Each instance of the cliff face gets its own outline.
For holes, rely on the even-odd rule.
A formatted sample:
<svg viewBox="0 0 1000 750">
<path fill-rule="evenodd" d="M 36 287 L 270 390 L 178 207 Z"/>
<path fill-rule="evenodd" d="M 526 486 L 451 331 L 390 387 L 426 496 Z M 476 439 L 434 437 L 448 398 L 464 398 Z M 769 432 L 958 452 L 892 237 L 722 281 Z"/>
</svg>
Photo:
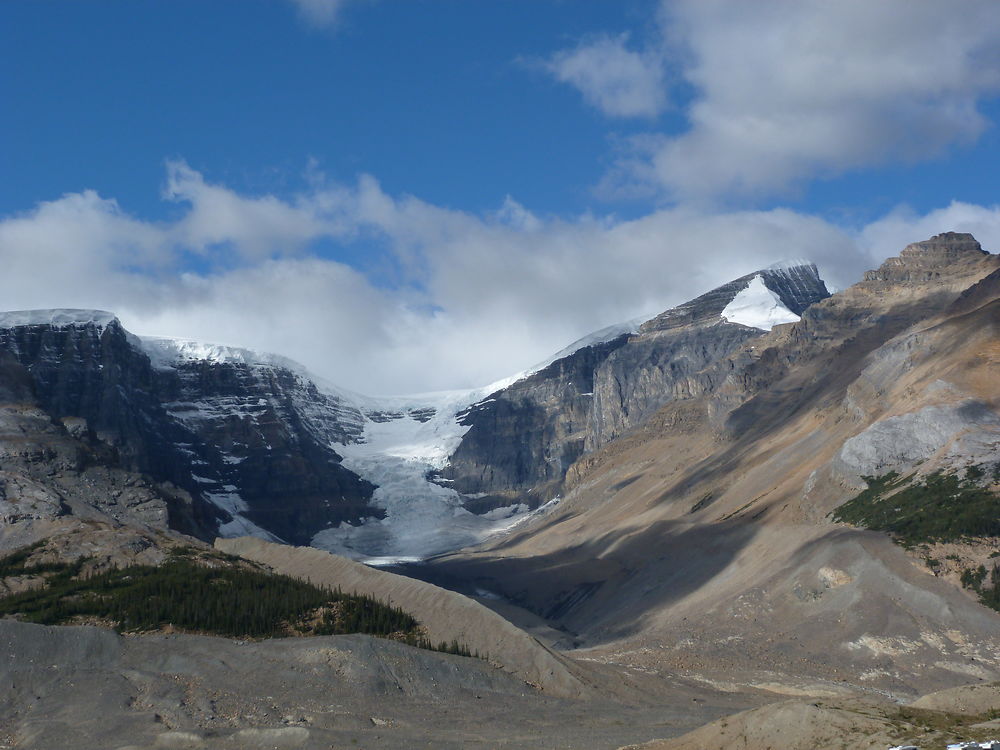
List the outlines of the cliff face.
<svg viewBox="0 0 1000 750">
<path fill-rule="evenodd" d="M 321 393 L 311 381 L 287 368 L 268 364 L 183 358 L 159 367 L 155 373 L 156 391 L 169 418 L 189 432 L 193 439 L 179 447 L 191 458 L 199 491 L 217 505 L 248 520 L 257 526 L 292 544 L 307 544 L 317 531 L 336 523 L 352 522 L 381 513 L 368 503 L 375 487 L 346 469 L 330 444 L 350 442 L 359 437 L 362 416 L 331 396 Z M 223 532 L 241 532 L 239 522 L 223 528 Z"/>
<path fill-rule="evenodd" d="M 32 389 L 42 407 L 54 417 L 77 417 L 85 419 L 98 438 L 115 447 L 124 466 L 184 485 L 191 472 L 190 464 L 172 448 L 183 436 L 167 417 L 155 394 L 154 374 L 148 358 L 133 346 L 117 319 L 109 314 L 94 315 L 81 312 L 73 322 L 42 322 L 43 318 L 27 320 L 21 325 L 0 325 L 0 349 L 8 352 L 29 373 Z"/>
<path fill-rule="evenodd" d="M 576 460 L 642 423 L 666 403 L 705 388 L 698 374 L 748 340 L 760 335 L 762 329 L 729 320 L 723 315 L 730 304 L 758 278 L 772 298 L 773 304 L 792 320 L 810 305 L 830 295 L 813 264 L 794 264 L 751 273 L 651 319 L 636 333 L 583 348 L 484 400 L 462 415 L 461 423 L 469 428 L 443 474 L 460 493 L 477 495 L 468 508 L 486 510 L 499 504 L 520 501 L 535 505 L 557 494 L 567 470 Z"/>
<path fill-rule="evenodd" d="M 306 543 L 317 531 L 332 524 L 379 514 L 367 504 L 374 487 L 344 468 L 328 443 L 349 441 L 360 432 L 359 417 L 302 376 L 280 365 L 167 358 L 162 342 L 152 350 L 154 362 L 141 341 L 127 333 L 113 315 L 81 311 L 50 311 L 6 314 L 0 320 L 0 352 L 6 352 L 10 365 L 4 370 L 7 391 L 28 389 L 51 420 L 77 420 L 85 431 L 113 452 L 115 465 L 181 489 L 192 498 L 181 529 L 209 539 L 216 534 L 267 533 L 293 543 Z"/>
<path fill-rule="evenodd" d="M 121 453 L 95 435 L 84 418 L 72 417 L 56 420 L 40 405 L 31 373 L 8 351 L 0 350 L 0 530 L 7 531 L 11 526 L 23 522 L 30 526 L 70 515 L 92 520 L 101 520 L 162 530 L 170 527 L 193 534 L 209 534 L 218 520 L 210 505 L 197 503 L 187 492 L 171 484 L 154 482 L 147 476 L 130 470 Z"/>
<path fill-rule="evenodd" d="M 516 500 L 535 506 L 552 496 L 569 466 L 583 454 L 590 428 L 594 397 L 594 374 L 600 364 L 613 352 L 627 344 L 628 336 L 620 336 L 612 341 L 585 347 L 476 404 L 459 417 L 459 423 L 469 428 L 442 475 L 454 482 L 451 486 L 462 494 L 476 496 L 465 504 L 472 511 L 487 511 L 499 505 L 507 505 Z"/>
<path fill-rule="evenodd" d="M 912 243 L 901 251 L 900 256 L 887 259 L 879 269 L 865 272 L 864 282 L 905 283 L 926 283 L 957 275 L 964 269 L 971 269 L 989 255 L 972 235 L 967 233 L 946 232 L 920 242 Z"/>
</svg>

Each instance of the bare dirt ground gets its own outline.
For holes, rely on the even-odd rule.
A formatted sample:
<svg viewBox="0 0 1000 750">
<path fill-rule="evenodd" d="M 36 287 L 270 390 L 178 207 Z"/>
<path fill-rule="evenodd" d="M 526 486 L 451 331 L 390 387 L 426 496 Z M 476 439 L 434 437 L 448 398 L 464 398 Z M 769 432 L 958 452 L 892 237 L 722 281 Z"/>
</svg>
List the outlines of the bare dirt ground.
<svg viewBox="0 0 1000 750">
<path fill-rule="evenodd" d="M 129 748 L 399 748 L 609 748 L 679 733 L 757 702 L 760 698 L 728 695 L 677 680 L 652 683 L 638 676 L 631 697 L 568 699 L 551 697 L 481 660 L 439 654 L 365 636 L 341 636 L 248 642 L 192 635 L 119 636 L 110 631 L 87 627 L 46 627 L 0 620 L 0 747 L 94 750 Z"/>
<path fill-rule="evenodd" d="M 630 746 L 622 750 L 710 750 L 735 747 L 744 750 L 812 750 L 817 747 L 835 750 L 884 750 L 887 746 L 904 744 L 927 748 L 944 748 L 947 744 L 962 741 L 980 741 L 1000 738 L 1000 683 L 951 689 L 931 694 L 905 706 L 869 699 L 844 699 L 833 701 L 809 701 L 795 700 L 778 702 L 721 719 L 680 737 Z"/>
</svg>

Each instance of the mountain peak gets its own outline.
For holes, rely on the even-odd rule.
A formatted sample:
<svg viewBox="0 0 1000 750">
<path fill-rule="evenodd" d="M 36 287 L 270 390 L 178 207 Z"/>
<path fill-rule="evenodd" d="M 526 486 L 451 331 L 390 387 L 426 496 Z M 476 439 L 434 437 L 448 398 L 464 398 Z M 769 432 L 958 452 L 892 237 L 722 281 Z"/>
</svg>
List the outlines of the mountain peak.
<svg viewBox="0 0 1000 750">
<path fill-rule="evenodd" d="M 725 312 L 739 295 L 756 292 L 757 303 L 764 299 L 773 300 L 795 318 L 786 316 L 763 327 L 767 329 L 776 322 L 789 322 L 799 316 L 806 307 L 829 296 L 829 292 L 819 275 L 817 267 L 809 260 L 792 260 L 779 263 L 743 276 L 718 287 L 686 303 L 666 311 L 643 324 L 640 330 L 644 333 L 661 330 L 669 330 L 689 325 L 714 325 L 725 317 Z M 738 314 L 729 322 L 743 322 Z M 736 303 L 742 307 L 746 300 L 742 299 Z M 761 327 L 751 323 L 751 327 Z"/>
<path fill-rule="evenodd" d="M 788 259 L 776 262 L 767 267 L 764 271 L 779 271 L 796 269 L 801 268 L 814 270 L 818 273 L 815 263 L 810 260 L 803 258 L 795 258 L 793 259 Z"/>
<path fill-rule="evenodd" d="M 971 233 L 946 232 L 934 236 L 930 239 L 910 244 L 900 252 L 901 257 L 913 257 L 931 255 L 942 255 L 957 256 L 970 255 L 977 258 L 988 254 Z"/>
<path fill-rule="evenodd" d="M 962 272 L 969 266 L 977 263 L 989 255 L 971 233 L 945 232 L 934 236 L 927 240 L 911 243 L 903 249 L 898 257 L 889 257 L 878 269 L 865 272 L 864 281 L 910 282 L 915 281 L 926 281 L 943 276 L 949 276 Z"/>
</svg>

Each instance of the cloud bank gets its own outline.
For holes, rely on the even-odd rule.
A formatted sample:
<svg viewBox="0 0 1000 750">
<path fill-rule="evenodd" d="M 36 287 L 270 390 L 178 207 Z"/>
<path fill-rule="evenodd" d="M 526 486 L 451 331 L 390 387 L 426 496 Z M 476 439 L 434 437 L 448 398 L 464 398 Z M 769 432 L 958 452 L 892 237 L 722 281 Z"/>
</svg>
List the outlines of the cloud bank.
<svg viewBox="0 0 1000 750">
<path fill-rule="evenodd" d="M 657 114 L 666 98 L 664 67 L 668 62 L 691 90 L 684 108 L 688 127 L 681 132 L 653 132 L 634 138 L 607 181 L 620 192 L 652 187 L 672 199 L 707 201 L 753 199 L 784 193 L 807 181 L 879 164 L 925 160 L 975 140 L 989 124 L 979 110 L 979 101 L 1000 91 L 1000 25 L 994 0 L 957 0 L 945 4 L 932 0 L 761 0 L 662 0 L 658 36 L 641 51 L 626 51 L 623 38 L 608 38 L 554 55 L 549 70 L 559 80 L 577 87 L 588 101 L 611 115 Z"/>
<path fill-rule="evenodd" d="M 623 34 L 589 37 L 541 63 L 553 78 L 578 90 L 589 105 L 614 118 L 644 118 L 652 131 L 633 138 L 608 180 L 626 191 L 651 187 L 673 202 L 633 221 L 588 214 L 572 217 L 539 216 L 509 196 L 494 211 L 476 214 L 434 205 L 411 195 L 389 195 L 371 175 L 345 185 L 311 173 L 310 189 L 291 195 L 247 195 L 211 181 L 182 161 L 168 163 L 162 199 L 171 204 L 170 220 L 154 221 L 128 214 L 114 199 L 89 191 L 71 193 L 0 221 L 0 309 L 74 306 L 115 310 L 136 333 L 185 337 L 272 351 L 292 357 L 341 386 L 373 394 L 479 386 L 535 364 L 582 335 L 614 323 L 660 311 L 743 274 L 792 256 L 815 260 L 828 281 L 841 288 L 907 244 L 946 230 L 972 231 L 989 250 L 1000 250 L 1000 207 L 953 203 L 921 215 L 902 206 L 866 226 L 847 228 L 785 208 L 755 209 L 762 196 L 783 192 L 809 180 L 891 161 L 924 159 L 975 139 L 990 125 L 979 110 L 983 98 L 1000 92 L 1000 33 L 995 0 L 839 0 L 663 0 L 652 33 L 639 45 Z M 348 0 L 293 0 L 305 19 L 320 26 L 333 23 Z M 687 124 L 676 132 L 657 132 L 648 122 L 668 110 L 684 114 Z"/>
<path fill-rule="evenodd" d="M 183 209 L 172 221 L 152 222 L 125 213 L 116 202 L 90 191 L 70 194 L 0 222 L 0 300 L 4 309 L 75 307 L 113 309 L 135 333 L 186 337 L 276 352 L 293 358 L 344 387 L 374 394 L 479 386 L 538 362 L 578 337 L 609 324 L 657 312 L 737 276 L 784 258 L 805 256 L 817 262 L 828 280 L 841 287 L 909 242 L 951 229 L 973 231 L 990 249 L 1000 248 L 1000 208 L 956 203 L 921 217 L 900 209 L 856 232 L 847 232 L 820 219 L 784 209 L 715 213 L 675 206 L 629 222 L 586 215 L 569 220 L 538 217 L 509 197 L 494 213 L 476 215 L 439 207 L 411 196 L 389 196 L 371 176 L 348 185 L 325 182 L 292 198 L 244 195 L 208 180 L 184 163 L 169 164 L 163 197 Z M 346 264 L 337 250 L 350 246 L 366 262 Z M 383 261 L 397 269 L 391 285 L 381 271 Z"/>
</svg>

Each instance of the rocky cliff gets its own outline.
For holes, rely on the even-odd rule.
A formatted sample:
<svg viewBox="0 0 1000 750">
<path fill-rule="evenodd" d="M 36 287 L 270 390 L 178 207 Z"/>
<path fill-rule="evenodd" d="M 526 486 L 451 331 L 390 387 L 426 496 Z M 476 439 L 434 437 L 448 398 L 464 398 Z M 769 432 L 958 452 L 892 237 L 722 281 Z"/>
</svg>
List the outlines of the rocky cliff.
<svg viewBox="0 0 1000 750">
<path fill-rule="evenodd" d="M 368 504 L 375 487 L 344 467 L 330 444 L 351 442 L 361 436 L 362 414 L 339 398 L 323 392 L 292 363 L 256 358 L 248 352 L 230 349 L 205 352 L 187 342 L 160 339 L 142 341 L 155 363 L 155 390 L 169 418 L 188 431 L 194 438 L 178 446 L 193 462 L 193 474 L 200 493 L 237 518 L 222 529 L 223 534 L 258 533 L 254 525 L 290 543 L 305 544 L 322 528 L 379 515 L 380 511 Z"/>
<path fill-rule="evenodd" d="M 113 314 L 88 311 L 39 311 L 31 313 L 8 313 L 0 317 L 0 352 L 6 352 L 10 365 L 4 370 L 5 390 L 20 389 L 20 400 L 28 392 L 49 419 L 73 424 L 112 453 L 114 465 L 175 487 L 191 498 L 183 530 L 205 538 L 249 531 L 304 544 L 318 531 L 333 524 L 379 514 L 368 502 L 374 487 L 340 465 L 340 456 L 330 448 L 331 442 L 346 442 L 359 436 L 361 417 L 335 397 L 320 393 L 314 384 L 283 362 L 257 362 L 245 357 L 196 358 L 178 342 L 144 342 L 126 332 Z"/>
<path fill-rule="evenodd" d="M 0 531 L 6 538 L 17 527 L 37 527 L 70 516 L 118 525 L 125 524 L 153 530 L 177 529 L 192 534 L 209 535 L 220 518 L 209 504 L 197 502 L 190 494 L 169 482 L 156 482 L 146 475 L 130 470 L 117 449 L 96 436 L 83 418 L 71 417 L 55 420 L 39 403 L 30 373 L 8 351 L 0 351 Z"/>
<path fill-rule="evenodd" d="M 660 315 L 642 325 L 640 331 L 580 349 L 473 406 L 459 418 L 468 429 L 443 474 L 457 491 L 474 497 L 465 507 L 487 510 L 498 505 L 524 501 L 533 506 L 558 494 L 566 470 L 578 459 L 638 425 L 672 399 L 687 397 L 704 386 L 697 381 L 698 373 L 762 331 L 739 314 L 726 315 L 735 299 L 757 282 L 764 289 L 765 301 L 793 321 L 811 304 L 830 296 L 814 265 L 808 263 L 793 263 L 765 269 L 739 278 Z"/>
</svg>

